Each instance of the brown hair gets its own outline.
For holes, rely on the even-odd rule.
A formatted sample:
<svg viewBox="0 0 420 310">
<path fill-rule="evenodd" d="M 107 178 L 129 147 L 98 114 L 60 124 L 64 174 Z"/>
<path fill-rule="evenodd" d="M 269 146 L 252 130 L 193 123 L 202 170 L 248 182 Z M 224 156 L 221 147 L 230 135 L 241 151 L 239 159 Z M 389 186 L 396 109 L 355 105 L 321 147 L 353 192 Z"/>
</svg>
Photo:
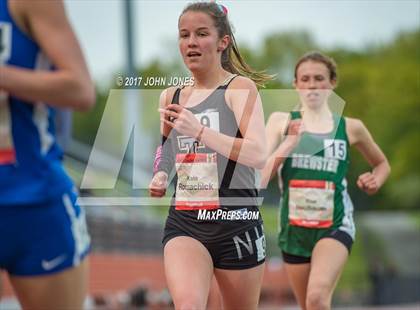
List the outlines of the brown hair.
<svg viewBox="0 0 420 310">
<path fill-rule="evenodd" d="M 180 17 L 187 12 L 192 11 L 205 13 L 211 17 L 218 32 L 219 39 L 226 35 L 230 37 L 230 42 L 227 48 L 222 53 L 221 60 L 222 66 L 226 71 L 248 77 L 256 83 L 260 87 L 264 87 L 265 83 L 273 78 L 273 76 L 260 72 L 254 70 L 245 62 L 240 53 L 227 16 L 227 12 L 226 8 L 214 2 L 199 2 L 195 3 L 192 3 L 185 7 L 180 16 Z"/>
<path fill-rule="evenodd" d="M 331 58 L 317 51 L 312 51 L 303 55 L 298 61 L 295 67 L 294 76 L 296 80 L 297 78 L 297 71 L 300 65 L 305 62 L 308 61 L 318 62 L 324 64 L 327 68 L 329 72 L 330 77 L 330 81 L 337 81 L 338 78 L 337 73 L 337 66 L 334 60 L 334 59 Z"/>
</svg>

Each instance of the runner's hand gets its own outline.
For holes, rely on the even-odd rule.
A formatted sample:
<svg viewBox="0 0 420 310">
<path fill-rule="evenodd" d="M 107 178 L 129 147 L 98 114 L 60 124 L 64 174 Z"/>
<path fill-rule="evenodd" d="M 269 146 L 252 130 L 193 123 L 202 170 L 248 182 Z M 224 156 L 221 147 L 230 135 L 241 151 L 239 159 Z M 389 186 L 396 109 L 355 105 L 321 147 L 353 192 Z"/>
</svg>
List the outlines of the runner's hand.
<svg viewBox="0 0 420 310">
<path fill-rule="evenodd" d="M 183 135 L 195 138 L 197 137 L 200 131 L 202 126 L 192 112 L 182 106 L 178 104 L 169 104 L 166 109 L 159 109 L 159 112 L 163 113 L 165 117 L 160 120 L 172 128 L 173 128 Z M 168 120 L 169 117 L 172 121 Z"/>
<path fill-rule="evenodd" d="M 299 142 L 302 135 L 305 130 L 304 125 L 302 119 L 294 119 L 289 122 L 288 131 L 285 140 L 285 142 L 289 143 L 293 146 L 295 147 Z"/>
<path fill-rule="evenodd" d="M 149 193 L 151 197 L 162 197 L 165 195 L 167 186 L 168 178 L 167 172 L 159 171 L 154 176 L 152 180 L 149 185 Z"/>
<path fill-rule="evenodd" d="M 367 193 L 367 194 L 372 195 L 376 193 L 379 189 L 379 183 L 376 178 L 374 174 L 370 172 L 367 172 L 360 175 L 357 181 L 357 184 L 359 188 Z"/>
</svg>

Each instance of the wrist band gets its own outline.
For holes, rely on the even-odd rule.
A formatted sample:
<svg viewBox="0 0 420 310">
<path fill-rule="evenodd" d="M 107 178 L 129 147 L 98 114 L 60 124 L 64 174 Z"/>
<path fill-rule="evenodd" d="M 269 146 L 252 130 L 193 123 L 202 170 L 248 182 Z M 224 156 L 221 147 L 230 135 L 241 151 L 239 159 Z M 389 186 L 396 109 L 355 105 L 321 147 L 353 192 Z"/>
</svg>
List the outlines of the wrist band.
<svg viewBox="0 0 420 310">
<path fill-rule="evenodd" d="M 201 142 L 202 135 L 204 131 L 205 126 L 203 124 L 196 138 L 197 141 Z"/>
<path fill-rule="evenodd" d="M 154 162 L 153 167 L 153 173 L 155 174 L 158 170 L 159 165 L 161 160 L 162 154 L 162 146 L 158 146 L 156 150 Z"/>
</svg>

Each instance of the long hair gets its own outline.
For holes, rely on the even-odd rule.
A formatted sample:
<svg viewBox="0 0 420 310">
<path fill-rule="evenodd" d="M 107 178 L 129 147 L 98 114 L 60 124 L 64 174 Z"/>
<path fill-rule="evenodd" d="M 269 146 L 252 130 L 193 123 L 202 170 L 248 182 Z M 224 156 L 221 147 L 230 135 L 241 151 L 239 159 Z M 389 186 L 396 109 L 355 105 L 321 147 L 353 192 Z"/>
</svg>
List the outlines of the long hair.
<svg viewBox="0 0 420 310">
<path fill-rule="evenodd" d="M 214 2 L 196 2 L 188 5 L 181 13 L 180 17 L 187 12 L 191 11 L 196 12 L 201 12 L 205 13 L 211 17 L 217 30 L 219 38 L 221 38 L 227 34 L 230 38 L 230 42 L 227 48 L 222 52 L 221 61 L 222 66 L 226 71 L 248 77 L 255 82 L 257 86 L 264 87 L 265 83 L 274 77 L 265 73 L 253 70 L 245 61 L 241 55 L 232 31 L 232 28 L 227 16 L 227 10 L 225 7 Z"/>
</svg>

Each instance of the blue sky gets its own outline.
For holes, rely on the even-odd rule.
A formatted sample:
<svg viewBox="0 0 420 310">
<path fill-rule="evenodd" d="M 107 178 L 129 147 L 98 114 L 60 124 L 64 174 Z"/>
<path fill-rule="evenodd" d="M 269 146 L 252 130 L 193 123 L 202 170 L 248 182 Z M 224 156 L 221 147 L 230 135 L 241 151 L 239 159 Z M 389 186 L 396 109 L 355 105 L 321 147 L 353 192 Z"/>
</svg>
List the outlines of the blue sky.
<svg viewBox="0 0 420 310">
<path fill-rule="evenodd" d="M 218 2 L 227 6 L 230 19 L 236 30 L 235 35 L 239 44 L 243 42 L 256 49 L 266 36 L 273 32 L 292 30 L 307 30 L 312 33 L 316 41 L 325 47 L 341 46 L 357 49 L 369 44 L 390 41 L 400 30 L 413 29 L 420 26 L 420 0 L 395 1 L 387 0 L 365 1 L 358 0 L 344 1 L 256 1 L 238 0 Z M 98 82 L 105 82 L 112 79 L 114 73 L 119 71 L 124 65 L 123 3 L 119 0 L 65 0 L 68 16 L 78 36 L 88 62 L 92 74 Z M 177 23 L 178 17 L 184 6 L 192 1 L 151 1 L 139 0 L 133 2 L 136 64 L 144 64 L 157 56 L 163 60 L 177 56 Z"/>
</svg>

